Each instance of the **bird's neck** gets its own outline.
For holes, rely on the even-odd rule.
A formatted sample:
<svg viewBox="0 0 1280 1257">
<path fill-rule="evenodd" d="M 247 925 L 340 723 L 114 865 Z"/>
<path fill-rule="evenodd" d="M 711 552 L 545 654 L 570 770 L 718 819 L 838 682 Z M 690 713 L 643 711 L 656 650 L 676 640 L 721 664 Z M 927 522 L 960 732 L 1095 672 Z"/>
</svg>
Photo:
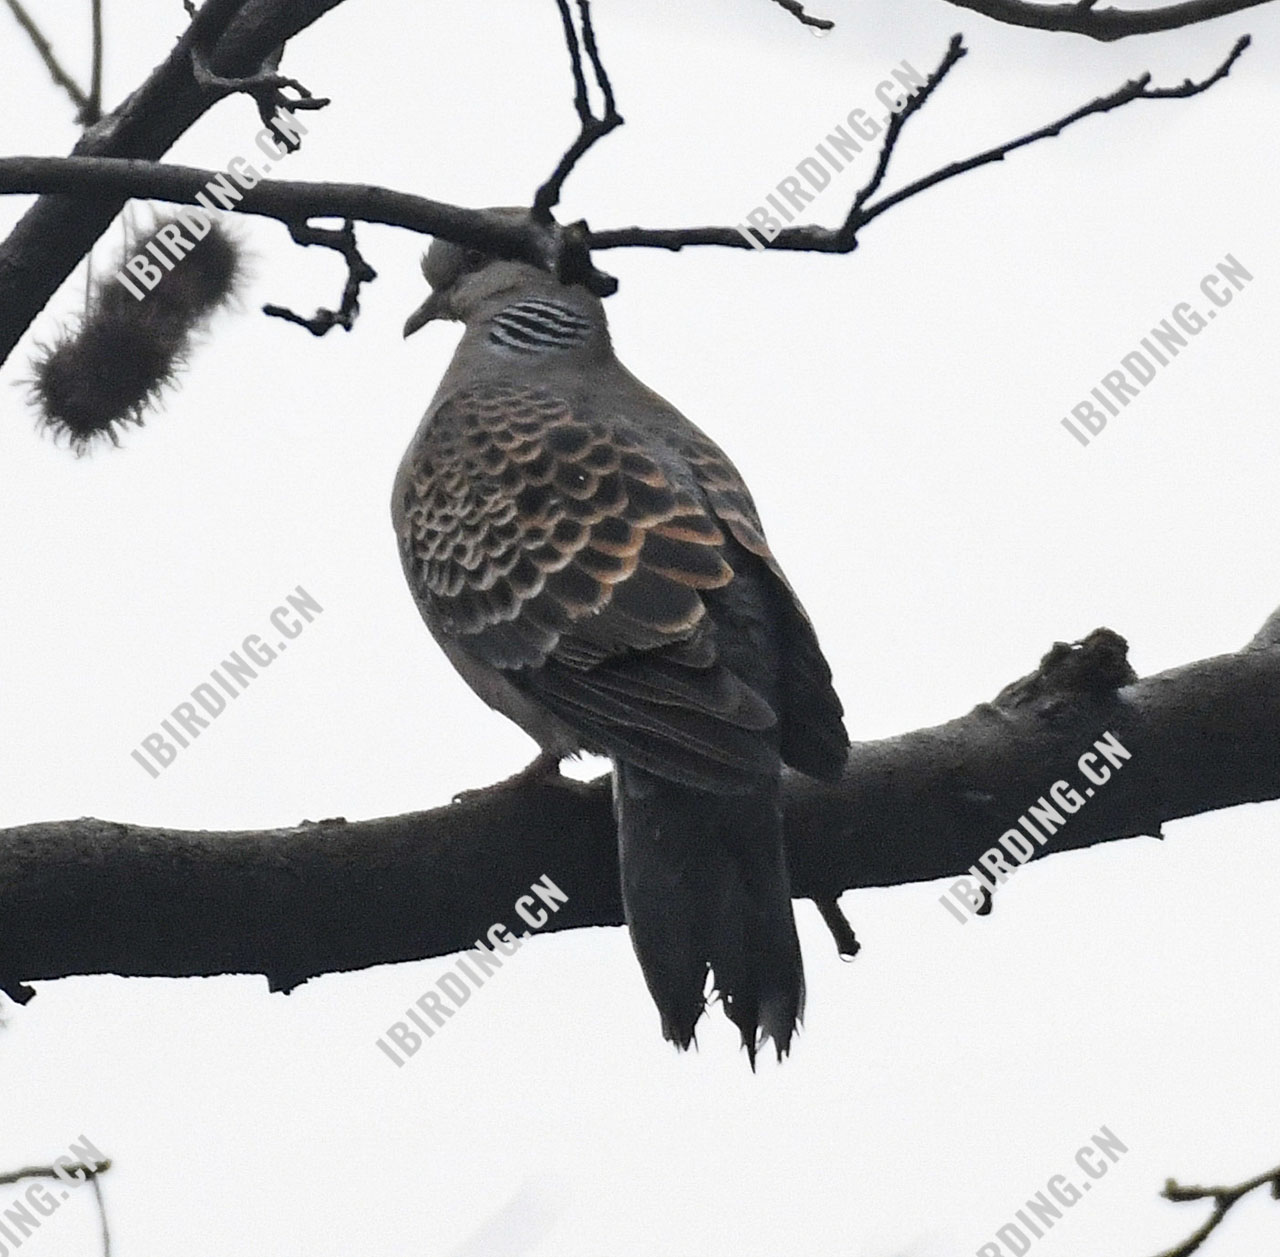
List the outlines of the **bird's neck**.
<svg viewBox="0 0 1280 1257">
<path fill-rule="evenodd" d="M 514 295 L 488 312 L 479 322 L 478 330 L 495 350 L 528 357 L 559 354 L 582 349 L 598 339 L 603 329 L 603 320 L 557 294 L 536 292 Z"/>
</svg>

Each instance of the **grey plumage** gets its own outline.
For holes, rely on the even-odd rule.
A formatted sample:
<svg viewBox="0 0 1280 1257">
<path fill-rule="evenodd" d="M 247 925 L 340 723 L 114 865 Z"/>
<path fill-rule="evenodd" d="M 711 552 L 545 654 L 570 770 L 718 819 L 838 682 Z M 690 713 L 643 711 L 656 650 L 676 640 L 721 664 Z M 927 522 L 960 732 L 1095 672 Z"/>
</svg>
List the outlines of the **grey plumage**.
<svg viewBox="0 0 1280 1257">
<path fill-rule="evenodd" d="M 617 362 L 600 299 L 534 268 L 436 242 L 423 263 L 433 293 L 406 325 L 406 335 L 436 317 L 461 320 L 467 330 L 399 470 L 391 504 L 406 576 L 428 627 L 460 673 L 483 699 L 525 729 L 552 758 L 587 749 L 613 760 L 623 900 L 631 936 L 667 1038 L 687 1048 L 704 1007 L 707 970 L 752 1059 L 766 1038 L 784 1055 L 803 1010 L 804 984 L 781 837 L 779 782 L 782 762 L 821 779 L 839 776 L 848 748 L 839 701 L 810 623 L 767 546 L 749 491 L 719 447 Z"/>
</svg>

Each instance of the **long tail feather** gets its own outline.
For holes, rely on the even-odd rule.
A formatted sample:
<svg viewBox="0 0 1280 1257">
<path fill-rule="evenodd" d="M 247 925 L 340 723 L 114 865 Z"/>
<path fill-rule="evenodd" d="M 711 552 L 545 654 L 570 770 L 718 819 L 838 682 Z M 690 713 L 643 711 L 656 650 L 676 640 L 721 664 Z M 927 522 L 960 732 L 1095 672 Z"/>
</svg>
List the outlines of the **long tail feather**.
<svg viewBox="0 0 1280 1257">
<path fill-rule="evenodd" d="M 704 1007 L 708 969 L 727 1016 L 738 1028 L 753 1066 L 758 1048 L 771 1039 L 780 1058 L 787 1053 L 804 1008 L 804 977 L 783 850 L 777 780 L 766 779 L 750 795 L 716 795 L 668 781 L 628 763 L 614 766 L 624 907 L 633 943 L 652 996 L 660 1012 L 664 1036 L 681 1048 L 689 1047 Z"/>
</svg>

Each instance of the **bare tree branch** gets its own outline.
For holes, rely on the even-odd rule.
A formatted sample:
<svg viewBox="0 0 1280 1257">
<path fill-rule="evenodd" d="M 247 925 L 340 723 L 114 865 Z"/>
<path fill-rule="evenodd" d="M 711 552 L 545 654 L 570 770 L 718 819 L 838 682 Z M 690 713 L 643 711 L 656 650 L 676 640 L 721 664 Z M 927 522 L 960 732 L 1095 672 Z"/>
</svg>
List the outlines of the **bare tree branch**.
<svg viewBox="0 0 1280 1257">
<path fill-rule="evenodd" d="M 89 1174 L 89 1181 L 94 1193 L 99 1217 L 103 1248 L 103 1257 L 111 1257 L 111 1241 L 109 1225 L 100 1180 L 100 1172 Z"/>
<path fill-rule="evenodd" d="M 870 179 L 857 193 L 844 222 L 836 234 L 851 249 L 854 245 L 857 229 L 865 219 L 861 218 L 866 203 L 880 187 L 886 174 L 900 134 L 910 117 L 922 108 L 950 71 L 967 54 L 961 35 L 953 36 L 946 53 L 936 69 L 929 75 L 920 91 L 913 95 L 902 109 L 891 115 L 887 131 L 877 158 L 877 165 Z"/>
<path fill-rule="evenodd" d="M 66 91 L 77 111 L 77 118 L 87 123 L 97 119 L 90 118 L 90 98 L 62 66 L 54 53 L 50 44 L 19 0 L 6 0 L 7 5 L 41 57 L 56 84 Z"/>
<path fill-rule="evenodd" d="M 53 1166 L 30 1166 L 13 1171 L 0 1173 L 0 1184 L 14 1184 L 24 1179 L 37 1177 L 54 1179 L 63 1177 Z M 74 1176 L 81 1174 L 86 1179 L 92 1178 L 110 1169 L 112 1163 L 109 1159 L 100 1162 L 86 1163 L 74 1163 L 60 1167 L 62 1172 Z"/>
<path fill-rule="evenodd" d="M 216 95 L 196 82 L 192 62 L 193 48 L 206 43 L 214 49 L 208 64 L 215 73 L 229 77 L 253 75 L 286 41 L 337 5 L 342 0 L 206 0 L 166 60 L 119 107 L 87 130 L 73 150 L 75 156 L 157 159 L 216 102 Z M 28 327 L 123 207 L 124 197 L 99 195 L 88 199 L 44 196 L 30 208 L 0 247 L 0 362 L 4 362 Z"/>
<path fill-rule="evenodd" d="M 482 796 L 429 812 L 351 823 L 338 819 L 267 831 L 220 833 L 174 831 L 85 819 L 29 825 L 0 832 L 0 988 L 20 1003 L 34 992 L 25 982 L 89 973 L 178 976 L 263 972 L 273 989 L 289 990 L 313 975 L 458 952 L 472 945 L 537 880 L 547 874 L 570 896 L 546 929 L 621 924 L 615 825 L 604 781 L 584 790 L 538 784 Z M 941 726 L 854 746 L 844 779 L 828 786 L 791 774 L 783 785 L 788 856 L 795 895 L 830 904 L 845 890 L 961 876 L 1059 778 L 1078 779 L 1076 761 L 1103 733 L 1112 733 L 1132 755 L 1130 762 L 1036 852 L 1038 856 L 1159 831 L 1168 820 L 1280 796 L 1280 646 L 1244 650 L 1134 681 L 1120 637 L 1101 629 L 1074 647 L 1057 646 L 1035 671 L 966 715 Z"/>
<path fill-rule="evenodd" d="M 582 226 L 518 221 L 365 184 L 321 183 L 262 179 L 243 192 L 235 211 L 275 218 L 291 228 L 314 217 L 332 217 L 395 226 L 451 240 L 505 257 L 527 261 L 607 295 L 617 289 L 616 280 L 592 267 Z M 24 192 L 56 193 L 92 197 L 105 193 L 191 205 L 222 172 L 148 161 L 83 157 L 61 158 L 17 157 L 0 159 L 0 194 Z"/>
<path fill-rule="evenodd" d="M 836 230 L 807 225 L 785 228 L 764 246 L 772 250 L 847 253 L 856 248 L 858 231 L 885 211 L 938 184 L 979 167 L 999 161 L 1016 150 L 1057 135 L 1075 123 L 1140 100 L 1181 99 L 1200 94 L 1225 78 L 1252 40 L 1247 35 L 1240 38 L 1222 63 L 1206 78 L 1169 88 L 1150 87 L 1150 73 L 1138 76 L 1107 96 L 1098 98 L 1043 127 L 934 172 L 869 205 L 865 201 L 878 188 L 906 119 L 918 110 L 965 51 L 960 36 L 954 37 L 945 57 L 920 91 L 891 122 L 872 182 L 858 193 L 844 222 Z M 589 243 L 592 250 L 626 247 L 652 247 L 676 250 L 691 246 L 714 246 L 744 249 L 753 247 L 737 227 L 709 227 L 666 229 L 631 227 L 590 232 Z"/>
<path fill-rule="evenodd" d="M 1251 43 L 1251 36 L 1245 35 L 1240 38 L 1222 63 L 1205 79 L 1198 81 L 1187 79 L 1179 86 L 1168 88 L 1150 87 L 1150 73 L 1144 73 L 1108 96 L 1099 98 L 1059 120 L 1025 136 L 946 167 L 909 185 L 861 212 L 863 223 L 869 222 L 888 209 L 946 180 L 992 162 L 1002 161 L 1007 154 L 1045 138 L 1055 137 L 1068 127 L 1087 117 L 1108 112 L 1137 100 L 1184 99 L 1204 92 L 1228 76 L 1232 67 Z"/>
<path fill-rule="evenodd" d="M 1263 4 L 1268 0 L 1189 0 L 1156 8 L 1139 10 L 1096 9 L 1096 0 L 1072 0 L 1068 3 L 1038 4 L 1023 0 L 947 0 L 956 6 L 1006 24 L 1049 31 L 1080 34 L 1106 43 L 1130 36 L 1160 32 L 1209 21 Z M 798 0 L 773 0 L 805 25 L 822 30 L 832 29 L 834 22 L 809 16 Z"/>
<path fill-rule="evenodd" d="M 87 131 L 70 160 L 17 158 L 0 160 L 0 192 L 44 193 L 0 247 L 0 363 L 5 360 L 29 324 L 131 195 L 189 203 L 214 174 L 130 159 L 158 156 L 218 98 L 235 89 L 254 93 L 261 109 L 279 99 L 284 86 L 299 93 L 292 107 L 321 107 L 299 82 L 275 74 L 286 40 L 342 0 L 206 0 L 168 60 L 118 110 Z M 319 215 L 393 224 L 528 260 L 604 296 L 617 289 L 615 280 L 591 264 L 590 250 L 623 247 L 681 248 L 698 244 L 747 249 L 749 242 L 737 227 L 658 230 L 635 227 L 591 233 L 583 223 L 557 226 L 550 217 L 566 177 L 592 145 L 622 122 L 596 43 L 588 0 L 578 0 L 582 35 L 576 31 L 567 0 L 557 0 L 569 49 L 581 132 L 535 197 L 530 223 L 516 227 L 486 221 L 481 213 L 367 186 L 262 182 L 246 193 L 240 209 L 276 217 L 294 229 L 308 230 L 307 219 Z M 872 179 L 858 192 L 842 225 L 834 231 L 810 225 L 783 229 L 768 248 L 845 254 L 856 247 L 858 230 L 887 209 L 935 185 L 1060 131 L 1078 120 L 1137 100 L 1195 96 L 1226 76 L 1249 42 L 1245 36 L 1210 78 L 1172 88 L 1152 88 L 1147 74 L 1042 129 L 952 165 L 872 203 L 904 127 L 965 52 L 958 35 L 923 89 L 892 118 Z M 583 58 L 584 49 L 603 99 L 603 113 L 592 112 Z M 343 309 L 329 314 L 338 322 L 355 312 L 351 271 Z"/>
<path fill-rule="evenodd" d="M 775 3 L 792 15 L 801 23 L 813 29 L 824 31 L 832 29 L 835 24 L 832 20 L 815 17 L 807 13 L 802 4 L 797 0 L 774 0 Z"/>
<path fill-rule="evenodd" d="M 32 1166 L 0 1174 L 0 1184 L 13 1184 L 27 1178 L 63 1179 L 64 1174 L 82 1178 L 90 1183 L 94 1193 L 101 1231 L 103 1257 L 110 1257 L 111 1248 L 110 1233 L 104 1199 L 98 1177 L 111 1168 L 112 1162 L 108 1159 L 90 1163 L 69 1163 L 56 1168 L 52 1166 Z"/>
<path fill-rule="evenodd" d="M 330 105 L 330 98 L 317 98 L 298 80 L 279 74 L 278 69 L 284 50 L 283 44 L 270 52 L 253 74 L 228 78 L 217 73 L 211 67 L 212 40 L 206 36 L 196 42 L 191 51 L 192 70 L 197 82 L 217 99 L 240 92 L 248 94 L 255 100 L 260 119 L 287 151 L 296 151 L 302 144 L 297 135 L 281 128 L 275 119 L 281 110 L 288 112 L 320 109 Z M 296 94 L 286 97 L 285 88 Z"/>
<path fill-rule="evenodd" d="M 1210 1199 L 1214 1202 L 1213 1211 L 1205 1223 L 1183 1242 L 1161 1252 L 1157 1257 L 1187 1257 L 1199 1250 L 1204 1241 L 1217 1229 L 1230 1209 L 1244 1196 L 1265 1185 L 1270 1185 L 1273 1199 L 1280 1200 L 1280 1167 L 1235 1186 L 1217 1187 L 1180 1186 L 1175 1180 L 1169 1179 L 1163 1193 L 1166 1199 L 1175 1202 L 1187 1202 Z"/>
<path fill-rule="evenodd" d="M 549 178 L 536 192 L 531 213 L 537 222 L 551 221 L 551 212 L 558 203 L 564 182 L 577 163 L 596 142 L 624 123 L 617 111 L 611 83 L 601 60 L 591 19 L 590 0 L 578 0 L 582 34 L 579 40 L 567 0 L 556 0 L 561 16 L 566 42 L 570 55 L 574 87 L 574 102 L 580 125 L 580 135 L 566 151 Z M 603 112 L 599 117 L 592 111 L 582 60 L 582 48 L 585 48 L 598 87 L 603 97 Z"/>
<path fill-rule="evenodd" d="M 365 260 L 358 249 L 352 220 L 348 218 L 341 229 L 314 228 L 305 223 L 289 223 L 290 233 L 296 243 L 306 246 L 320 245 L 341 253 L 347 268 L 347 277 L 338 311 L 320 308 L 312 318 L 305 318 L 282 306 L 264 305 L 263 314 L 280 318 L 306 328 L 315 336 L 324 336 L 334 325 L 350 331 L 359 312 L 359 294 L 362 284 L 375 280 L 377 273 Z"/>
<path fill-rule="evenodd" d="M 624 247 L 680 248 L 696 244 L 750 247 L 738 228 L 656 230 L 639 228 L 591 232 L 582 223 L 561 227 L 534 210 L 524 223 L 503 222 L 484 213 L 366 185 L 261 180 L 243 193 L 237 211 L 276 217 L 297 233 L 311 217 L 328 216 L 400 226 L 531 262 L 605 296 L 616 289 L 616 281 L 590 263 L 590 250 Z M 903 129 L 966 52 L 958 35 L 922 88 L 892 118 L 872 176 L 856 195 L 845 221 L 835 230 L 806 226 L 785 229 L 767 245 L 771 248 L 847 254 L 856 247 L 858 231 L 888 209 L 948 179 L 1003 158 L 1009 152 L 1057 134 L 1075 122 L 1140 99 L 1173 99 L 1197 95 L 1225 77 L 1250 41 L 1244 36 L 1220 66 L 1206 79 L 1169 88 L 1152 87 L 1146 74 L 1043 128 L 935 172 L 873 203 Z M 53 158 L 17 157 L 0 159 L 0 193 L 30 192 L 133 196 L 191 204 L 218 172 L 140 161 L 93 157 Z M 584 122 L 584 131 L 557 168 L 557 175 L 538 192 L 557 197 L 563 178 L 590 144 L 591 122 Z M 352 317 L 359 286 L 351 270 L 342 310 L 317 315 L 328 327 Z M 602 83 L 608 83 L 592 36 L 583 40 Z M 575 84 L 585 102 L 585 80 L 579 55 L 575 61 Z M 315 331 L 318 324 L 293 315 L 293 320 Z M 612 94 L 606 91 L 606 119 L 613 108 Z M 581 103 L 586 118 L 594 119 L 588 104 Z M 3 264 L 0 256 L 0 289 L 3 293 Z M 288 317 L 279 306 L 268 312 Z"/>
<path fill-rule="evenodd" d="M 91 28 L 92 56 L 90 89 L 86 108 L 82 111 L 79 120 L 86 126 L 96 124 L 101 117 L 102 81 L 104 48 L 103 33 L 102 0 L 92 0 L 91 9 Z"/>
<path fill-rule="evenodd" d="M 1189 0 L 1156 8 L 1133 10 L 1112 8 L 1098 9 L 1090 2 L 1081 3 L 1037 4 L 1022 0 L 947 0 L 952 4 L 1007 24 L 1050 31 L 1081 34 L 1099 41 L 1108 42 L 1135 35 L 1150 34 L 1208 21 L 1260 5 L 1268 0 Z"/>
</svg>

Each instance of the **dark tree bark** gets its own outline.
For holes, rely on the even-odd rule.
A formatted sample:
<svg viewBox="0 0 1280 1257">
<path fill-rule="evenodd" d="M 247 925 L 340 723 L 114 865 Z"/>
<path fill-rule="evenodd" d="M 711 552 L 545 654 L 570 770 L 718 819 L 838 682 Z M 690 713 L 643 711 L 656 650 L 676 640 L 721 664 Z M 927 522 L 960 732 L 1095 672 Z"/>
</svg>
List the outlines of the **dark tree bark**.
<svg viewBox="0 0 1280 1257">
<path fill-rule="evenodd" d="M 88 129 L 73 150 L 73 156 L 157 159 L 227 92 L 197 81 L 192 54 L 199 52 L 210 69 L 222 77 L 255 77 L 284 43 L 342 1 L 327 0 L 207 0 L 168 58 L 117 108 Z M 45 195 L 34 204 L 0 246 L 0 362 L 4 362 L 31 323 L 125 205 L 125 198 L 106 195 L 92 198 Z"/>
<path fill-rule="evenodd" d="M 182 832 L 87 819 L 29 825 L 0 833 L 0 986 L 19 1000 L 30 994 L 23 981 L 93 973 L 172 976 L 262 972 L 275 989 L 288 989 L 318 974 L 465 950 L 497 921 L 512 925 L 511 904 L 545 874 L 570 897 L 546 926 L 547 931 L 622 923 L 613 820 L 605 783 L 585 787 L 525 786 L 422 813 L 351 823 L 338 819 L 261 832 Z M 1076 760 L 1103 734 L 1112 733 L 1132 757 L 1036 854 L 1040 856 L 1160 830 L 1164 821 L 1280 796 L 1280 611 L 1244 650 L 1137 680 L 1126 662 L 1124 640 L 1102 628 L 1076 646 L 1056 645 L 1038 669 L 966 715 L 940 726 L 854 746 L 844 779 L 830 787 L 792 776 L 785 789 L 787 846 L 796 896 L 829 901 L 846 889 L 904 884 L 963 874 L 1057 780 L 1083 785 Z"/>
<path fill-rule="evenodd" d="M 190 204 L 215 172 L 154 165 L 175 140 L 215 103 L 238 90 L 254 95 L 265 121 L 281 103 L 298 109 L 319 107 L 302 86 L 275 73 L 286 42 L 343 0 L 206 0 L 167 60 L 116 109 L 88 128 L 69 159 L 19 157 L 0 160 L 0 193 L 37 192 L 43 194 L 0 246 L 0 364 L 7 360 L 28 327 L 132 195 Z M 846 253 L 856 248 L 859 230 L 887 210 L 939 184 L 1049 137 L 1083 119 L 1139 101 L 1183 99 L 1202 93 L 1225 78 L 1248 46 L 1249 36 L 1241 37 L 1212 74 L 1170 88 L 1155 87 L 1147 73 L 1043 127 L 938 170 L 874 201 L 906 122 L 919 111 L 966 52 L 958 34 L 927 81 L 890 120 L 873 177 L 857 194 L 842 224 L 833 230 L 810 225 L 788 226 L 769 239 L 736 226 L 655 229 L 636 227 L 591 233 L 583 223 L 560 226 L 550 217 L 564 181 L 590 149 L 622 123 L 592 29 L 589 4 L 579 0 L 582 30 L 575 29 L 566 0 L 558 0 L 571 57 L 581 131 L 534 197 L 528 221 L 514 226 L 467 209 L 377 187 L 264 181 L 245 193 L 241 210 L 281 218 L 300 243 L 318 242 L 306 219 L 319 215 L 399 225 L 540 265 L 569 282 L 583 283 L 602 296 L 613 292 L 617 283 L 592 263 L 591 251 L 624 247 L 655 247 L 673 250 L 694 246 Z M 329 318 L 324 329 L 275 307 L 268 308 L 318 332 L 334 325 L 351 326 L 362 272 L 374 273 L 362 261 L 350 271 L 345 318 Z M 598 118 L 588 103 L 585 68 L 589 64 L 605 104 Z M 778 2 L 808 25 L 825 26 L 792 0 Z M 349 265 L 358 254 L 353 237 L 346 253 Z M 1087 15 L 1089 5 L 1060 6 Z M 283 96 L 285 85 L 299 95 Z"/>
<path fill-rule="evenodd" d="M 1037 3 L 1033 0 L 946 0 L 952 4 L 1007 24 L 1049 31 L 1080 34 L 1104 42 L 1176 29 L 1213 20 L 1264 4 L 1270 0 L 1181 0 L 1177 3 L 1142 9 L 1099 8 L 1090 0 L 1072 0 L 1066 3 Z"/>
</svg>

